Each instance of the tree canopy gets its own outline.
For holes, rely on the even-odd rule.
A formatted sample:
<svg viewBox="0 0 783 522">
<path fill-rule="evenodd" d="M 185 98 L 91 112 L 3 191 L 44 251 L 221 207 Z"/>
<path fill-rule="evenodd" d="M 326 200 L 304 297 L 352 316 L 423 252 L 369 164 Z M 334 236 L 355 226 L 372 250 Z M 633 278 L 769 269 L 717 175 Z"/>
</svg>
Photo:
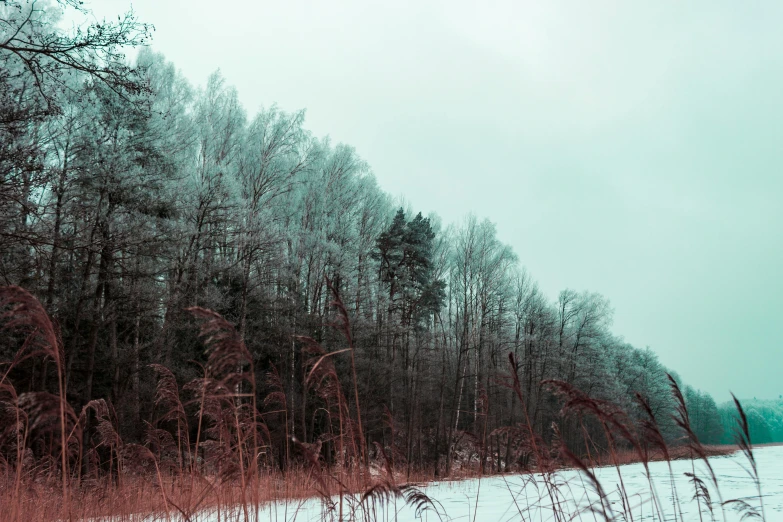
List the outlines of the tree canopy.
<svg viewBox="0 0 783 522">
<path fill-rule="evenodd" d="M 667 372 L 652 350 L 636 348 L 611 331 L 613 310 L 607 298 L 595 292 L 565 289 L 556 297 L 544 295 L 491 222 L 469 215 L 462 222 L 444 225 L 438 217 L 402 207 L 378 186 L 369 166 L 352 147 L 313 136 L 305 127 L 305 111 L 287 112 L 273 105 L 248 116 L 235 91 L 218 72 L 196 89 L 161 55 L 143 48 L 134 64 L 126 62 L 122 49 L 147 42 L 151 29 L 132 14 L 63 31 L 56 25 L 62 9 L 81 12 L 81 4 L 71 0 L 51 4 L 5 0 L 0 9 L 0 281 L 29 289 L 45 306 L 61 330 L 68 398 L 78 408 L 101 396 L 114 404 L 121 433 L 130 440 L 143 440 L 152 425 L 173 429 L 168 418 L 158 418 L 157 379 L 166 366 L 176 387 L 200 378 L 209 360 L 190 310 L 212 310 L 236 326 L 252 364 L 259 402 L 272 395 L 282 405 L 266 419 L 276 456 L 284 466 L 289 434 L 308 444 L 323 440 L 333 430 L 332 402 L 311 383 L 313 345 L 302 342 L 302 335 L 333 353 L 335 371 L 338 389 L 355 389 L 367 444 L 378 443 L 409 464 L 449 471 L 482 432 L 490 435 L 496 469 L 508 468 L 515 462 L 512 439 L 499 428 L 515 425 L 526 411 L 538 436 L 573 444 L 582 437 L 578 419 L 564 414 L 548 381 L 561 381 L 595 398 L 623 405 L 633 417 L 644 415 L 633 393 L 647 397 L 668 438 L 676 438 Z M 696 431 L 708 443 L 722 439 L 718 410 L 710 396 L 685 387 Z M 32 392 L 55 390 L 54 367 L 29 360 L 15 366 L 9 377 L 18 389 Z M 17 339 L 0 344 L 0 360 L 12 360 Z M 510 372 L 518 374 L 523 400 L 506 385 Z M 780 431 L 762 407 L 770 439 Z M 602 444 L 598 426 L 588 426 L 597 444 Z M 347 331 L 352 344 L 351 357 L 344 351 Z M 329 326 L 343 320 L 342 332 Z M 334 441 L 325 444 L 334 459 Z"/>
</svg>

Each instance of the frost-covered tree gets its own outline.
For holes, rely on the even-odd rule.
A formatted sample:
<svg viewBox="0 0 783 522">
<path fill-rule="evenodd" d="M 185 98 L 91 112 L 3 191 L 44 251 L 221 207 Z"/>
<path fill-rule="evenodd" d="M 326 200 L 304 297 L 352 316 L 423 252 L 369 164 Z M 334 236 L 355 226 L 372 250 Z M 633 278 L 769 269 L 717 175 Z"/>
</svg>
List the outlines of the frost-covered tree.
<svg viewBox="0 0 783 522">
<path fill-rule="evenodd" d="M 306 443 L 321 441 L 326 462 L 337 463 L 339 420 L 332 398 L 357 392 L 360 399 L 340 404 L 342 417 L 361 407 L 363 440 L 380 445 L 398 464 L 444 471 L 461 459 L 481 457 L 482 466 L 511 470 L 517 457 L 513 439 L 502 429 L 529 420 L 534 433 L 547 441 L 556 436 L 575 449 L 581 426 L 561 412 L 561 402 L 544 382 L 556 380 L 624 408 L 633 420 L 644 417 L 634 394 L 645 396 L 669 441 L 677 441 L 667 371 L 652 351 L 636 349 L 611 331 L 612 311 L 608 299 L 594 292 L 567 289 L 556 296 L 545 295 L 491 222 L 470 216 L 455 225 L 398 204 L 377 184 L 370 167 L 353 147 L 313 136 L 306 127 L 304 110 L 288 112 L 274 106 L 247 115 L 234 88 L 216 71 L 202 88 L 193 88 L 162 55 L 143 49 L 134 64 L 123 60 L 122 48 L 145 41 L 149 30 L 130 13 L 117 21 L 96 23 L 68 33 L 56 26 L 60 9 L 79 10 L 81 5 L 67 0 L 53 3 L 0 1 L 0 279 L 27 287 L 41 299 L 61 329 L 69 397 L 77 411 L 95 397 L 107 398 L 116 409 L 121 434 L 129 440 L 144 441 L 144 421 L 170 430 L 156 409 L 154 363 L 164 363 L 180 385 L 202 375 L 208 359 L 186 307 L 209 307 L 236 325 L 254 361 L 258 405 L 268 399 L 276 405 L 264 418 L 269 434 L 267 458 L 282 468 L 291 463 L 291 434 Z M 696 431 L 706 443 L 717 440 L 716 409 L 710 396 L 683 386 Z M 9 377 L 21 391 L 56 391 L 53 365 L 28 360 L 17 366 Z M 329 352 L 337 379 L 327 393 L 306 379 L 313 367 L 313 352 L 304 351 L 299 335 L 309 336 Z M 777 438 L 779 424 L 769 408 L 749 408 L 753 432 L 761 439 Z M 353 350 L 344 353 L 348 339 L 333 326 L 336 299 L 345 307 Z M 604 443 L 598 424 L 584 424 L 595 444 Z M 507 387 L 511 372 L 519 379 L 519 395 Z M 11 342 L 0 346 L 4 360 L 11 350 Z"/>
</svg>

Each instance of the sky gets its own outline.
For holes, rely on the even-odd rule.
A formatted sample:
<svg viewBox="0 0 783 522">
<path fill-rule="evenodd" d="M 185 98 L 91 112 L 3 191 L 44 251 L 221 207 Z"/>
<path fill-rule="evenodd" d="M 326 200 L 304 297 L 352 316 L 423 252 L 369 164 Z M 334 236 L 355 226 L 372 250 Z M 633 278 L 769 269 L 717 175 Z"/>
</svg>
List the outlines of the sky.
<svg viewBox="0 0 783 522">
<path fill-rule="evenodd" d="M 446 222 L 460 222 L 469 212 L 495 222 L 501 240 L 511 245 L 551 300 L 564 288 L 601 292 L 615 309 L 613 331 L 638 347 L 649 346 L 688 383 L 725 402 L 732 390 L 739 398 L 778 398 L 783 392 L 783 30 L 783 2 L 690 1 L 467 1 L 273 0 L 220 2 L 201 0 L 134 0 L 133 7 L 141 20 L 155 25 L 153 49 L 164 54 L 195 85 L 204 85 L 209 74 L 219 68 L 250 114 L 275 103 L 287 111 L 307 108 L 307 129 L 353 146 L 372 167 L 381 187 L 423 213 L 436 212 Z M 95 0 L 86 4 L 100 17 L 114 18 L 129 8 L 128 0 Z"/>
</svg>

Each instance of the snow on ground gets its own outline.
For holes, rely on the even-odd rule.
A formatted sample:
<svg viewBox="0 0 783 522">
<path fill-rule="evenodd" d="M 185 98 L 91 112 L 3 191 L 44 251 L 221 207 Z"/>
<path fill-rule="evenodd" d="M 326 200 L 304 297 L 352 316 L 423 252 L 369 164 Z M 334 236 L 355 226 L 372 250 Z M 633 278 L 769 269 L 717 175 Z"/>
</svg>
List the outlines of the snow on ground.
<svg viewBox="0 0 783 522">
<path fill-rule="evenodd" d="M 573 470 L 566 470 L 549 477 L 549 488 L 541 475 L 509 475 L 455 482 L 431 483 L 421 489 L 433 500 L 434 507 L 420 512 L 400 499 L 384 505 L 357 507 L 346 499 L 343 508 L 344 519 L 408 522 L 447 520 L 466 522 L 487 522 L 569 520 L 599 522 L 604 516 L 590 512 L 590 505 L 599 506 L 599 498 L 583 473 Z M 694 485 L 686 474 L 694 472 L 707 483 L 716 521 L 724 520 L 719 501 L 702 461 L 679 460 L 672 463 L 674 483 L 679 505 L 675 512 L 670 474 L 666 462 L 650 463 L 650 473 L 664 520 L 709 521 L 711 516 L 704 500 L 700 500 L 702 516 L 694 496 Z M 756 448 L 755 453 L 758 464 L 766 522 L 783 521 L 783 446 Z M 722 501 L 739 499 L 754 507 L 759 507 L 757 487 L 747 472 L 748 462 L 740 452 L 729 456 L 713 457 L 709 461 L 717 477 Z M 661 520 L 651 500 L 650 486 L 641 463 L 621 466 L 622 480 L 628 495 L 632 518 L 636 522 Z M 309 500 L 274 503 L 260 507 L 258 521 L 276 522 L 338 520 L 338 511 L 326 512 L 321 500 Z M 619 520 L 623 520 L 617 469 L 610 467 L 593 470 L 608 497 L 607 501 Z M 241 510 L 227 518 L 210 512 L 193 518 L 193 522 L 222 522 L 226 520 L 244 520 Z M 742 515 L 731 507 L 726 505 L 726 521 L 739 521 Z M 552 505 L 565 515 L 556 518 Z"/>
</svg>

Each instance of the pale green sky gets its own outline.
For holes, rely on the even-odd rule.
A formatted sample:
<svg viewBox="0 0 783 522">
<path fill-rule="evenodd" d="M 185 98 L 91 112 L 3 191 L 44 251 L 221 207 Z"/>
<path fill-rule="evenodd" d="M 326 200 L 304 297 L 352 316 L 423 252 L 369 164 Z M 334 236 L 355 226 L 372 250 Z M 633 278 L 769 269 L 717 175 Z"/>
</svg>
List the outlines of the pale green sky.
<svg viewBox="0 0 783 522">
<path fill-rule="evenodd" d="M 622 1 L 524 2 L 282 0 L 269 1 L 136 0 L 132 3 L 140 18 L 157 26 L 153 47 L 172 60 L 195 85 L 219 67 L 249 110 L 276 102 L 287 111 L 306 107 L 309 130 L 352 145 L 371 164 L 382 187 L 393 195 L 404 195 L 416 210 L 433 211 L 452 222 L 471 212 L 496 222 L 500 237 L 512 247 L 552 299 L 563 288 L 598 291 L 610 298 L 615 310 L 614 331 L 639 347 L 648 345 L 689 383 L 726 401 L 730 389 L 741 397 L 774 398 L 783 393 L 783 35 L 783 1 Z M 112 17 L 127 8 L 128 0 L 92 1 L 95 12 Z"/>
</svg>

